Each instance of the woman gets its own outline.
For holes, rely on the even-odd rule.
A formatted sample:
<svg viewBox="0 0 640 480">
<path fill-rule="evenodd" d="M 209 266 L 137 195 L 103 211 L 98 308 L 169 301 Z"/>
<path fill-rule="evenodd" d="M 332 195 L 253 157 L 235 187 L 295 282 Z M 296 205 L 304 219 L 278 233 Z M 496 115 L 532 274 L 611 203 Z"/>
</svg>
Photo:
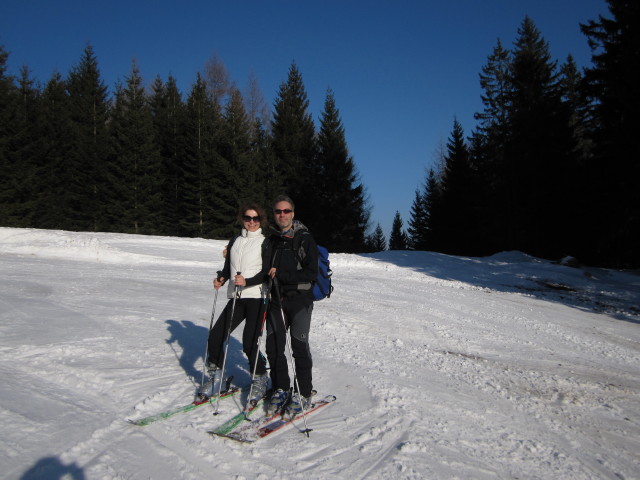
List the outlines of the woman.
<svg viewBox="0 0 640 480">
<path fill-rule="evenodd" d="M 263 234 L 268 228 L 268 220 L 264 210 L 259 204 L 251 203 L 239 209 L 238 221 L 242 226 L 240 235 L 233 237 L 228 246 L 224 267 L 218 278 L 214 279 L 214 288 L 218 290 L 234 275 L 227 288 L 228 302 L 209 334 L 208 343 L 208 358 L 206 365 L 210 380 L 202 385 L 199 392 L 200 397 L 209 397 L 219 392 L 223 374 L 222 369 L 225 354 L 224 343 L 228 336 L 242 321 L 246 320 L 243 336 L 243 350 L 249 361 L 249 370 L 252 374 L 251 400 L 258 399 L 265 395 L 269 378 L 266 369 L 266 360 L 260 352 L 258 343 L 261 327 L 261 312 L 263 292 L 267 295 L 265 282 L 269 268 L 270 256 L 269 243 Z M 234 306 L 234 299 L 237 292 Z"/>
</svg>

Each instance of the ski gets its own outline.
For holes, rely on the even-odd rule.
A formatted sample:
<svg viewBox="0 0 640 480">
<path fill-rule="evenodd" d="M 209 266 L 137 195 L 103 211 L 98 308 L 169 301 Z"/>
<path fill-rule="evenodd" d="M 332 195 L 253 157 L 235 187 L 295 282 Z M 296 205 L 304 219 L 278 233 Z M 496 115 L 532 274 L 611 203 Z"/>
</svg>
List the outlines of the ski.
<svg viewBox="0 0 640 480">
<path fill-rule="evenodd" d="M 203 405 L 208 404 L 216 400 L 217 395 L 208 398 L 195 400 L 189 404 L 173 408 L 163 412 L 136 420 L 127 420 L 132 424 L 140 426 L 145 426 L 160 420 L 168 418 L 179 413 L 188 412 L 197 408 Z M 233 396 L 242 390 L 238 387 L 231 387 L 220 394 L 220 399 L 222 399 Z"/>
<path fill-rule="evenodd" d="M 216 430 L 209 433 L 228 438 L 244 443 L 251 443 L 283 429 L 291 425 L 296 421 L 312 414 L 324 407 L 332 404 L 337 398 L 333 395 L 328 395 L 322 399 L 314 402 L 302 415 L 295 415 L 291 417 L 285 414 L 277 413 L 259 418 L 239 427 L 225 433 L 220 433 Z"/>
<path fill-rule="evenodd" d="M 249 420 L 249 416 L 254 412 L 262 408 L 265 399 L 261 399 L 255 404 L 251 406 L 248 405 L 244 410 L 236 415 L 220 426 L 213 430 L 208 432 L 213 435 L 218 435 L 223 436 L 234 430 L 241 422 L 245 420 Z"/>
</svg>

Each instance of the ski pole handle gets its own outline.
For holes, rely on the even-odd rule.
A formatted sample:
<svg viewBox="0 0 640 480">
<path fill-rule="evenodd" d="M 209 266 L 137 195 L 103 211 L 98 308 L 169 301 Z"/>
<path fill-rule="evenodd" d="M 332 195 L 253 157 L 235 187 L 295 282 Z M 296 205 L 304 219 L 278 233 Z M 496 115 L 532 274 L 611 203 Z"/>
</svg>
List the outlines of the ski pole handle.
<svg viewBox="0 0 640 480">
<path fill-rule="evenodd" d="M 241 286 L 237 282 L 237 277 L 241 275 L 241 272 L 239 271 L 236 272 L 236 276 L 234 279 L 235 287 L 235 291 L 236 295 L 239 295 L 239 291 Z"/>
</svg>

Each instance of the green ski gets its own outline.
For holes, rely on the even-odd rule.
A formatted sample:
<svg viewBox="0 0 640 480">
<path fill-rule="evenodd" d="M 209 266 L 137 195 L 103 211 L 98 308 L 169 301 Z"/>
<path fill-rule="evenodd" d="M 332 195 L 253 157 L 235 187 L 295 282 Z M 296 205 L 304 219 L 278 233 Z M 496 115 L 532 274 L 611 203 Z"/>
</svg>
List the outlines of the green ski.
<svg viewBox="0 0 640 480">
<path fill-rule="evenodd" d="M 197 400 L 189 404 L 178 407 L 153 415 L 135 420 L 127 420 L 132 424 L 140 426 L 145 426 L 160 420 L 168 418 L 179 413 L 187 412 L 195 409 L 203 405 L 208 404 L 216 400 L 217 395 L 215 396 L 201 400 Z M 228 390 L 220 394 L 220 400 L 235 395 L 242 390 L 238 387 L 233 387 Z"/>
</svg>

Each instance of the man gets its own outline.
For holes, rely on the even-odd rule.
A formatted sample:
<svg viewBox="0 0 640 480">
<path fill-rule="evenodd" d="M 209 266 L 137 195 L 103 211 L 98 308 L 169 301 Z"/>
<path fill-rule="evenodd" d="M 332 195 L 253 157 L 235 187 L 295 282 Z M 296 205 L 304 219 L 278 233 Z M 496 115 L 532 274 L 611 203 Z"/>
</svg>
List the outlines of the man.
<svg viewBox="0 0 640 480">
<path fill-rule="evenodd" d="M 273 279 L 269 314 L 270 318 L 266 349 L 270 364 L 273 393 L 268 406 L 270 412 L 280 411 L 285 407 L 290 414 L 297 414 L 310 405 L 312 392 L 312 357 L 308 341 L 313 303 L 312 283 L 317 276 L 318 266 L 318 251 L 314 238 L 300 221 L 294 220 L 295 212 L 294 202 L 287 196 L 281 195 L 274 200 L 274 216 L 277 229 L 272 232 L 270 239 L 272 250 L 272 266 L 268 273 Z M 290 329 L 291 347 L 295 363 L 293 394 L 289 395 L 291 387 L 285 350 L 287 329 Z"/>
</svg>

